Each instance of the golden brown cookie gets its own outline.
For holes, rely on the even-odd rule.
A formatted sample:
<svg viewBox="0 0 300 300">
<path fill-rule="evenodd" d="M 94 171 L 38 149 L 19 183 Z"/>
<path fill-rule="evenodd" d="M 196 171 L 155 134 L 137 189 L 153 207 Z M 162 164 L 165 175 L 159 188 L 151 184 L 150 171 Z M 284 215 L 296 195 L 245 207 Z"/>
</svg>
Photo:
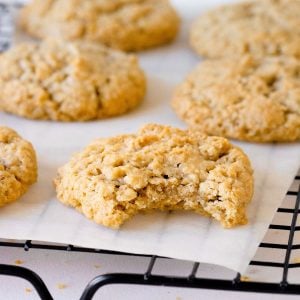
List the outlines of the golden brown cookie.
<svg viewBox="0 0 300 300">
<path fill-rule="evenodd" d="M 236 59 L 230 58 L 205 61 L 197 67 L 177 89 L 173 98 L 172 105 L 179 117 L 192 127 L 195 127 L 210 135 L 218 135 L 236 139 L 258 142 L 288 142 L 300 140 L 300 61 L 294 58 L 282 56 L 276 57 L 254 58 L 250 56 L 244 56 Z"/>
<path fill-rule="evenodd" d="M 5 127 L 0 127 L 0 207 L 18 199 L 26 192 L 30 185 L 36 182 L 37 178 L 37 164 L 35 152 L 31 144 L 23 139 L 12 129 Z"/>
<path fill-rule="evenodd" d="M 197 53 L 203 56 L 211 58 L 218 58 L 226 56 L 234 56 L 249 53 L 256 56 L 275 55 L 292 55 L 300 58 L 300 0 L 256 0 L 223 6 L 219 7 L 204 14 L 198 18 L 192 27 L 190 37 L 191 44 Z"/>
<path fill-rule="evenodd" d="M 0 108 L 7 112 L 32 119 L 37 119 L 61 121 L 83 121 L 104 118 L 122 114 L 136 107 L 144 98 L 146 85 L 144 73 L 140 68 L 136 57 L 96 44 L 75 42 L 71 43 L 55 40 L 46 40 L 40 44 L 26 43 L 18 45 L 0 56 L 0 70 L 6 70 L 0 73 Z"/>
<path fill-rule="evenodd" d="M 180 22 L 177 14 L 170 4 L 168 0 L 57 0 L 34 0 L 27 6 L 23 10 L 20 16 L 20 23 L 23 28 L 32 35 L 37 38 L 56 37 L 72 40 L 79 39 L 102 43 L 110 47 L 128 51 L 140 50 L 156 46 L 170 42 L 174 39 L 178 31 Z"/>
<path fill-rule="evenodd" d="M 74 155 L 69 163 L 60 168 L 55 181 L 58 199 L 65 204 L 75 208 L 94 221 L 109 227 L 117 228 L 139 212 L 146 212 L 154 210 L 183 210 L 194 211 L 203 215 L 210 216 L 221 222 L 223 226 L 229 228 L 247 222 L 245 209 L 252 196 L 253 190 L 253 183 L 252 170 L 247 156 L 238 148 L 230 144 L 226 139 L 219 137 L 208 137 L 197 131 L 185 131 L 166 126 L 150 124 L 144 127 L 136 134 L 115 136 L 117 137 L 99 139 L 93 142 L 81 152 Z"/>
</svg>

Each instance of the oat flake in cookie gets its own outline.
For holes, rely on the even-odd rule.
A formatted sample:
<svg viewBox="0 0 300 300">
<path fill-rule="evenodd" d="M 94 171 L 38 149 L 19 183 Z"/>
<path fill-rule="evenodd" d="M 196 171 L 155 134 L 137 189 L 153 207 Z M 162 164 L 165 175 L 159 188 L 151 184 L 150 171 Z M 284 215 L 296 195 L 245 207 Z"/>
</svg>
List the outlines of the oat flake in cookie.
<svg viewBox="0 0 300 300">
<path fill-rule="evenodd" d="M 190 37 L 191 44 L 197 53 L 203 56 L 211 58 L 216 58 L 249 53 L 256 56 L 275 55 L 291 55 L 300 58 L 300 0 L 257 0 L 222 6 L 201 15 L 195 22 L 192 27 Z"/>
<path fill-rule="evenodd" d="M 138 213 L 154 210 L 186 210 L 212 217 L 220 222 L 225 227 L 230 228 L 247 222 L 245 209 L 252 197 L 253 189 L 253 180 L 252 171 L 249 160 L 242 150 L 230 144 L 228 140 L 221 137 L 208 137 L 197 131 L 185 131 L 166 126 L 150 124 L 142 128 L 137 134 L 123 135 L 95 140 L 81 152 L 74 155 L 68 163 L 60 168 L 55 181 L 58 199 L 63 203 L 77 209 L 87 217 L 98 223 L 109 227 L 116 228 Z"/>
<path fill-rule="evenodd" d="M 217 135 L 242 140 L 257 142 L 290 142 L 300 140 L 300 61 L 291 57 L 280 56 L 276 57 L 254 58 L 250 56 L 244 56 L 236 59 L 228 58 L 213 60 L 206 60 L 197 67 L 176 90 L 172 104 L 179 117 L 189 125 L 198 129 L 210 135 Z"/>
<path fill-rule="evenodd" d="M 30 185 L 36 182 L 37 178 L 37 163 L 34 149 L 31 144 L 23 139 L 13 130 L 9 128 L 0 126 L 0 207 L 18 199 L 26 192 Z"/>
<path fill-rule="evenodd" d="M 71 43 L 52 39 L 41 42 L 41 44 L 25 43 L 16 46 L 0 56 L 0 70 L 6 70 L 0 73 L 0 109 L 10 113 L 32 119 L 37 119 L 61 121 L 84 121 L 109 117 L 122 114 L 136 107 L 144 98 L 146 85 L 144 73 L 140 68 L 136 57 L 96 44 L 75 42 Z"/>
<path fill-rule="evenodd" d="M 22 10 L 20 17 L 20 23 L 22 28 L 32 35 L 39 38 L 52 37 L 58 37 L 70 40 L 74 40 L 79 39 L 102 43 L 110 47 L 128 51 L 133 51 L 140 50 L 157 46 L 170 42 L 174 39 L 178 31 L 180 22 L 177 14 L 170 4 L 168 0 L 34 0 Z"/>
</svg>

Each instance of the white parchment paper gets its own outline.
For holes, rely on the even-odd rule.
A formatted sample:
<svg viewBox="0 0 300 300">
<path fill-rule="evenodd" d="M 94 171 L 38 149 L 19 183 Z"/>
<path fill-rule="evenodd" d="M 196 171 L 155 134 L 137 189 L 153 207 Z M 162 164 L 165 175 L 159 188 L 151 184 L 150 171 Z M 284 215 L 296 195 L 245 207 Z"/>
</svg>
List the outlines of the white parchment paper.
<svg viewBox="0 0 300 300">
<path fill-rule="evenodd" d="M 207 218 L 191 213 L 158 213 L 137 216 L 128 222 L 118 231 L 99 226 L 88 220 L 73 209 L 64 206 L 56 200 L 52 181 L 59 166 L 67 162 L 73 152 L 79 151 L 95 138 L 111 136 L 123 133 L 136 132 L 138 128 L 149 122 L 153 122 L 185 128 L 184 124 L 176 117 L 169 104 L 174 88 L 200 60 L 188 47 L 188 29 L 192 19 L 209 7 L 230 1 L 211 1 L 175 0 L 174 3 L 182 17 L 182 31 L 176 42 L 172 45 L 144 52 L 139 55 L 141 63 L 148 76 L 148 92 L 144 103 L 137 109 L 126 115 L 111 119 L 85 123 L 69 123 L 71 124 L 27 120 L 0 112 L 0 125 L 10 126 L 35 145 L 39 162 L 39 180 L 22 199 L 0 210 L 0 238 L 21 239 L 28 239 L 52 242 L 68 243 L 81 246 L 136 253 L 153 254 L 175 258 L 218 264 L 241 272 L 245 271 L 268 227 L 290 184 L 300 165 L 300 144 L 264 145 L 236 142 L 250 157 L 255 173 L 255 194 L 248 210 L 249 221 L 248 225 L 229 230 L 222 229 L 219 224 Z"/>
</svg>

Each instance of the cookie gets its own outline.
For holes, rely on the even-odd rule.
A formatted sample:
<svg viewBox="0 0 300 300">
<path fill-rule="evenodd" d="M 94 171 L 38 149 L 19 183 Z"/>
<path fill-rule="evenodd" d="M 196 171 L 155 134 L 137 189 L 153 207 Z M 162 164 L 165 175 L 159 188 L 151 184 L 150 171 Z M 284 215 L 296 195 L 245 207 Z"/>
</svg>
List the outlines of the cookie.
<svg viewBox="0 0 300 300">
<path fill-rule="evenodd" d="M 18 199 L 28 190 L 29 186 L 36 182 L 37 178 L 37 165 L 35 152 L 31 144 L 23 139 L 12 129 L 5 127 L 0 127 L 0 207 L 6 204 L 14 201 Z"/>
<path fill-rule="evenodd" d="M 36 38 L 57 37 L 69 40 L 74 40 L 79 39 L 102 43 L 110 47 L 120 49 L 126 51 L 134 51 L 146 49 L 171 42 L 175 37 L 178 31 L 180 22 L 177 14 L 170 4 L 168 0 L 69 0 L 34 0 L 22 10 L 20 17 L 20 24 L 22 28 Z"/>
<path fill-rule="evenodd" d="M 250 54 L 258 56 L 273 55 L 292 55 L 300 58 L 300 0 L 256 0 L 223 6 L 210 11 L 199 17 L 192 27 L 190 35 L 191 44 L 197 53 L 203 56 L 211 58 L 220 58 L 226 56 L 233 56 L 245 54 Z"/>
<path fill-rule="evenodd" d="M 40 44 L 26 43 L 18 45 L 0 56 L 0 70 L 6 70 L 0 73 L 0 108 L 7 112 L 31 119 L 36 119 L 62 121 L 84 121 L 109 117 L 122 114 L 136 107 L 144 98 L 146 85 L 144 73 L 140 68 L 136 57 L 97 44 L 76 42 L 70 43 L 52 39 L 44 41 Z"/>
<path fill-rule="evenodd" d="M 257 142 L 289 142 L 300 140 L 300 61 L 291 57 L 275 57 L 255 58 L 247 55 L 237 59 L 227 58 L 205 61 L 197 67 L 177 89 L 172 101 L 172 105 L 178 116 L 191 126 L 203 131 L 210 135 L 217 135 L 241 140 Z"/>
<path fill-rule="evenodd" d="M 74 155 L 66 165 L 60 168 L 55 181 L 58 199 L 63 203 L 75 208 L 97 223 L 113 228 L 118 228 L 127 220 L 140 212 L 148 212 L 154 210 L 168 211 L 173 210 L 186 210 L 212 217 L 228 228 L 247 223 L 245 209 L 252 196 L 253 188 L 252 170 L 247 156 L 238 148 L 230 144 L 226 139 L 219 137 L 208 137 L 197 131 L 185 131 L 170 127 L 150 124 L 145 126 L 136 134 L 124 135 L 96 140 L 81 152 Z"/>
</svg>

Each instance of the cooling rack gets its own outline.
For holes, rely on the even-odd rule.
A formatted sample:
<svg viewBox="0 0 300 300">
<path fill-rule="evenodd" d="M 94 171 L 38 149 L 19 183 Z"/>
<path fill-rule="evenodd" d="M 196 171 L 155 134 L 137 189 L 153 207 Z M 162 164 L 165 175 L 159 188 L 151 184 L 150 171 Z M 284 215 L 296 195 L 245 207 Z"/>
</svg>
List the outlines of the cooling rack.
<svg viewBox="0 0 300 300">
<path fill-rule="evenodd" d="M 80 300 L 92 299 L 96 292 L 104 286 L 114 284 L 127 284 L 161 286 L 206 289 L 224 290 L 231 291 L 288 294 L 293 294 L 300 295 L 300 263 L 292 261 L 293 252 L 300 250 L 300 243 L 295 237 L 300 228 L 297 224 L 297 220 L 300 207 L 300 171 L 299 171 L 280 208 L 278 209 L 276 214 L 265 238 L 259 246 L 257 253 L 254 258 L 250 263 L 250 266 L 255 266 L 262 272 L 267 268 L 273 268 L 281 273 L 280 280 L 266 281 L 246 281 L 238 272 L 231 280 L 225 279 L 206 278 L 197 276 L 202 265 L 195 261 L 188 276 L 155 275 L 152 271 L 159 257 L 155 256 L 130 254 L 96 249 L 78 247 L 71 245 L 46 244 L 28 240 L 26 241 L 16 241 L 0 240 L 0 249 L 4 247 L 20 247 L 27 251 L 31 249 L 56 250 L 70 252 L 80 252 L 130 256 L 140 256 L 149 261 L 144 273 L 111 273 L 98 276 L 91 280 L 82 293 Z M 25 279 L 33 285 L 41 299 L 46 300 L 54 299 L 42 278 L 38 274 L 27 268 L 13 265 L 0 264 L 0 275 L 14 276 Z M 22 3 L 14 2 L 8 4 L 0 1 L 0 52 L 4 51 L 10 47 L 12 35 L 13 26 L 11 9 L 20 7 Z M 260 250 L 269 251 L 279 250 L 284 260 L 273 259 L 270 253 L 270 260 L 261 260 L 259 254 Z M 277 243 L 278 237 L 278 233 L 273 239 L 267 238 L 275 231 L 280 234 L 283 233 L 287 236 L 287 241 L 283 243 Z M 277 222 L 278 216 L 284 214 L 290 214 L 290 224 Z M 292 269 L 298 271 L 296 278 L 293 283 L 289 283 L 289 271 Z M 176 260 L 172 260 L 175 264 Z"/>
</svg>

